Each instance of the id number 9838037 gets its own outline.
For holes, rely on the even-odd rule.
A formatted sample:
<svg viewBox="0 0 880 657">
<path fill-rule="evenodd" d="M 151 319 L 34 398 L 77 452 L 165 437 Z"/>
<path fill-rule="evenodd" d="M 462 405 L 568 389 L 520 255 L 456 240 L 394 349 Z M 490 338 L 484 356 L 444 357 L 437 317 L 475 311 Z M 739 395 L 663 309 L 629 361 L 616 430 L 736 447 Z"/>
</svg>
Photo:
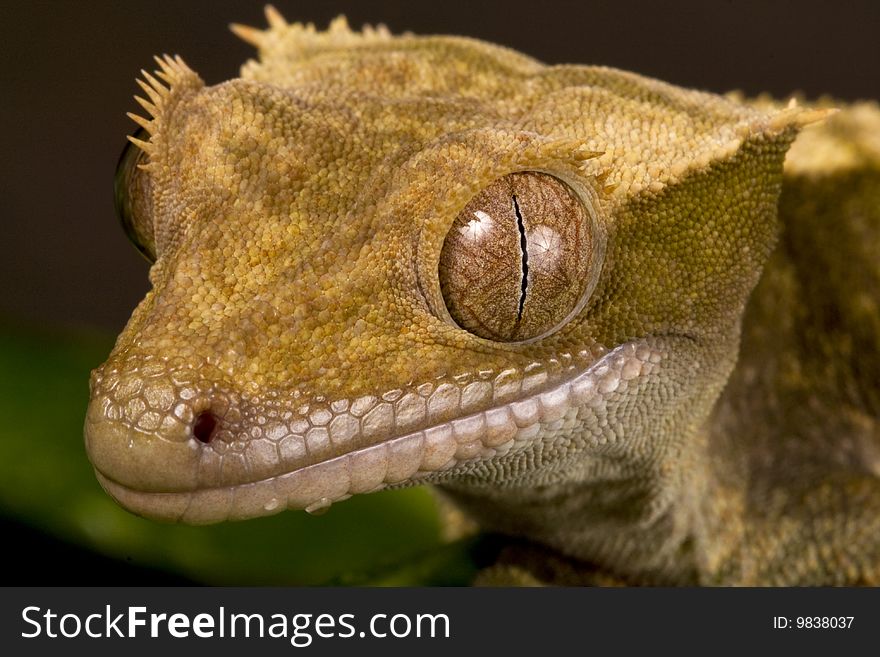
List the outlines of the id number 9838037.
<svg viewBox="0 0 880 657">
<path fill-rule="evenodd" d="M 773 625 L 774 629 L 850 629 L 854 621 L 854 616 L 800 616 L 791 618 L 784 616 L 775 616 L 773 619 Z"/>
</svg>

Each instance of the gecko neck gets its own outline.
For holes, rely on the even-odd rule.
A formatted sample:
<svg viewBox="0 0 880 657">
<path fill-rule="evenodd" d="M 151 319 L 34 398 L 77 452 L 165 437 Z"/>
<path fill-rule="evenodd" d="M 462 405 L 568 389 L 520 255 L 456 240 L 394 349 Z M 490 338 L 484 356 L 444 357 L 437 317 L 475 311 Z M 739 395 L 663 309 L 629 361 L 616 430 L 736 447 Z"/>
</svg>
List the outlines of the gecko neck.
<svg viewBox="0 0 880 657">
<path fill-rule="evenodd" d="M 688 457 L 678 450 L 661 463 L 643 464 L 640 468 L 617 458 L 583 458 L 555 471 L 551 482 L 534 485 L 478 486 L 459 483 L 443 484 L 442 489 L 482 527 L 503 534 L 522 537 L 550 547 L 575 562 L 574 568 L 586 569 L 599 567 L 605 571 L 623 573 L 639 582 L 660 585 L 701 583 L 711 577 L 707 555 L 715 551 L 705 542 L 718 531 L 714 509 L 705 507 L 704 500 L 712 498 L 708 490 L 716 484 L 705 479 L 705 443 L 699 434 L 682 442 L 688 445 Z"/>
</svg>

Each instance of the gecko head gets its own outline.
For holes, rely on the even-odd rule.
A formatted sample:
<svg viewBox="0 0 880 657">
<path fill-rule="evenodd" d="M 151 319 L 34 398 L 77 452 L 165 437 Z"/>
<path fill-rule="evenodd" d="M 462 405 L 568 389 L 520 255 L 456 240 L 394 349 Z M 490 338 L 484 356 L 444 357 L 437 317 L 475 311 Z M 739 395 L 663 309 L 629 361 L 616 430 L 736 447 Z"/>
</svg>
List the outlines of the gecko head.
<svg viewBox="0 0 880 657">
<path fill-rule="evenodd" d="M 241 78 L 208 88 L 180 59 L 162 58 L 157 78 L 144 74 L 145 135 L 133 138 L 117 173 L 117 206 L 128 233 L 151 261 L 151 291 L 139 305 L 105 364 L 93 373 L 85 431 L 87 450 L 103 487 L 126 507 L 149 517 L 197 523 L 264 515 L 287 508 L 314 509 L 353 494 L 424 481 L 471 487 L 540 484 L 562 480 L 574 465 L 606 458 L 642 458 L 669 445 L 652 443 L 652 427 L 695 427 L 717 396 L 734 361 L 741 312 L 776 236 L 775 208 L 783 156 L 798 120 L 614 70 L 589 67 L 548 67 L 505 49 L 457 37 L 391 37 L 383 29 L 354 33 L 337 21 L 326 34 L 284 22 L 274 13 L 270 30 L 236 29 L 260 47 L 261 61 L 245 64 Z"/>
</svg>

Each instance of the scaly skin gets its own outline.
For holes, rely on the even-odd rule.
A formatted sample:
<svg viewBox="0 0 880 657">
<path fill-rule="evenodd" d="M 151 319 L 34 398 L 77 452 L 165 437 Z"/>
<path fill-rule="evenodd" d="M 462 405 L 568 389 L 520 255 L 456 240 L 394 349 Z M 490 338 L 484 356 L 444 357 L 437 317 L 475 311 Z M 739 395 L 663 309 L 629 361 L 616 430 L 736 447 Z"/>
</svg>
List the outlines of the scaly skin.
<svg viewBox="0 0 880 657">
<path fill-rule="evenodd" d="M 209 88 L 178 59 L 160 59 L 162 85 L 147 76 L 142 165 L 123 187 L 136 218 L 131 230 L 157 259 L 149 274 L 153 288 L 136 310 L 106 363 L 94 373 L 85 433 L 88 452 L 103 487 L 126 507 L 150 518 L 200 523 L 252 517 L 291 508 L 316 509 L 357 493 L 424 482 L 437 484 L 485 528 L 529 539 L 563 581 L 651 583 L 878 583 L 880 488 L 877 481 L 878 337 L 877 194 L 876 107 L 845 112 L 827 125 L 789 168 L 778 214 L 785 154 L 800 128 L 826 117 L 826 110 L 752 103 L 686 90 L 625 72 L 589 66 L 546 66 L 510 50 L 460 37 L 392 37 L 383 29 L 354 33 L 339 19 L 324 33 L 286 22 L 270 8 L 270 29 L 234 28 L 259 48 L 260 62 L 245 63 L 240 78 Z M 495 342 L 459 328 L 450 315 L 437 273 L 445 237 L 468 202 L 509 172 L 539 171 L 563 181 L 586 210 L 591 253 L 583 303 L 546 335 L 520 342 Z M 827 152 L 865 142 L 865 152 L 826 172 Z M 831 147 L 820 136 L 847 121 L 868 127 L 846 130 Z M 783 241 L 754 296 L 753 291 L 782 231 Z"/>
</svg>

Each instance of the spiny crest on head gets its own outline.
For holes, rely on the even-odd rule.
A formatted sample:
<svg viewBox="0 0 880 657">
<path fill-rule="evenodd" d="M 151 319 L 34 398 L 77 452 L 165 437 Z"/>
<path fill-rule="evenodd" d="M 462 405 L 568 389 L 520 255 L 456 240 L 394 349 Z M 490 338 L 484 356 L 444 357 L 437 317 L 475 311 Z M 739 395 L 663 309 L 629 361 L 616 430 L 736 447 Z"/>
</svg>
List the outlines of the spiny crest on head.
<svg viewBox="0 0 880 657">
<path fill-rule="evenodd" d="M 342 14 L 331 21 L 326 31 L 318 31 L 314 24 L 289 23 L 272 5 L 266 5 L 265 13 L 269 28 L 265 30 L 234 23 L 229 26 L 232 32 L 241 39 L 257 48 L 263 60 L 279 52 L 291 55 L 305 56 L 324 49 L 340 48 L 362 43 L 386 40 L 393 37 L 387 27 L 381 24 L 376 26 L 364 25 L 361 32 L 351 31 L 346 19 Z"/>
<path fill-rule="evenodd" d="M 144 129 L 150 136 L 150 140 L 143 140 L 129 135 L 129 140 L 148 154 L 153 154 L 156 146 L 155 139 L 159 132 L 163 116 L 167 115 L 168 108 L 173 105 L 183 92 L 201 88 L 204 84 L 200 77 L 188 67 L 179 55 L 172 56 L 166 55 L 154 58 L 158 65 L 154 75 L 141 69 L 141 77 L 136 81 L 148 98 L 135 95 L 135 100 L 145 109 L 150 119 L 130 112 L 126 115 Z"/>
</svg>

